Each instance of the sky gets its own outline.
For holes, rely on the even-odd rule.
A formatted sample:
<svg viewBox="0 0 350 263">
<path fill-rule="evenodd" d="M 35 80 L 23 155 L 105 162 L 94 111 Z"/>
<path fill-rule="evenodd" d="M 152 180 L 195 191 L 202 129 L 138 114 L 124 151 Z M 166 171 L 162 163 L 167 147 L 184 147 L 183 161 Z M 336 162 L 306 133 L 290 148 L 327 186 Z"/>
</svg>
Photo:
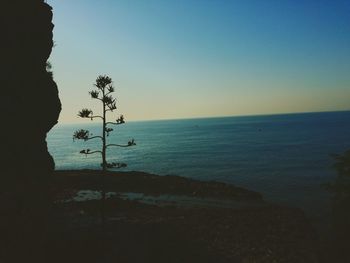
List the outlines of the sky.
<svg viewBox="0 0 350 263">
<path fill-rule="evenodd" d="M 90 108 L 97 114 L 101 107 L 97 101 L 91 99 L 88 92 L 93 89 L 93 84 L 98 75 L 108 75 L 113 79 L 116 91 L 118 111 L 114 114 L 124 114 L 126 120 L 144 120 L 268 114 L 323 111 L 350 110 L 350 1 L 322 0 L 236 0 L 79 0 L 47 0 L 53 8 L 54 36 L 55 46 L 49 59 L 58 86 L 63 109 L 59 121 L 60 123 L 81 122 L 76 113 L 83 108 Z"/>
</svg>

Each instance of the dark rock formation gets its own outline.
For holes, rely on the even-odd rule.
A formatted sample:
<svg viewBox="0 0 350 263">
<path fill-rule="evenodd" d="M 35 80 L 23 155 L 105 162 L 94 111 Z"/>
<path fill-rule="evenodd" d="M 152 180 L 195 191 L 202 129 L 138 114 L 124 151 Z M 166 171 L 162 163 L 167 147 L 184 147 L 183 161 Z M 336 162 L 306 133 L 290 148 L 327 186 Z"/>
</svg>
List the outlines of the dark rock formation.
<svg viewBox="0 0 350 263">
<path fill-rule="evenodd" d="M 47 149 L 46 134 L 57 122 L 61 108 L 57 87 L 52 78 L 52 74 L 46 70 L 46 64 L 53 46 L 52 32 L 53 28 L 51 7 L 42 0 L 6 0 L 1 2 L 0 17 L 1 40 L 0 45 L 1 58 L 0 63 L 0 80 L 1 94 L 0 101 L 1 123 L 0 135 L 1 140 L 1 172 L 0 181 L 1 185 L 0 198 L 1 209 L 0 218 L 0 262 L 19 262 L 23 256 L 28 263 L 33 258 L 37 262 L 41 262 L 43 238 L 45 231 L 45 223 L 48 215 L 49 201 L 48 188 L 51 175 L 54 169 L 54 162 Z"/>
</svg>

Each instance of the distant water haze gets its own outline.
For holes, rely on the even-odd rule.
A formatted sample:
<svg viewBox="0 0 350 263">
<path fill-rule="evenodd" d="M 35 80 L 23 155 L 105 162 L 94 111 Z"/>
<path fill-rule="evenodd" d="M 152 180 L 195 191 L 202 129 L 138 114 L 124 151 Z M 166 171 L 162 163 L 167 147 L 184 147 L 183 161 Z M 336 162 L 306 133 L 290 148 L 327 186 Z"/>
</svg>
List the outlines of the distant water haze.
<svg viewBox="0 0 350 263">
<path fill-rule="evenodd" d="M 161 175 L 178 175 L 200 180 L 214 180 L 233 184 L 261 192 L 267 200 L 303 208 L 310 216 L 318 219 L 328 213 L 330 208 L 329 195 L 321 185 L 333 179 L 337 175 L 332 166 L 333 160 L 330 154 L 341 153 L 350 148 L 349 132 L 350 128 L 350 112 L 342 112 L 314 113 L 279 115 L 216 118 L 131 122 L 119 126 L 108 138 L 109 142 L 124 143 L 134 137 L 137 147 L 110 149 L 108 155 L 110 161 L 126 162 L 129 166 L 120 171 L 138 170 Z M 100 130 L 100 124 L 88 122 L 84 125 L 79 124 L 59 125 L 50 132 L 47 138 L 49 149 L 55 160 L 56 169 L 100 169 L 100 160 L 98 155 L 88 156 L 78 153 L 82 149 L 98 149 L 100 145 L 98 139 L 85 142 L 72 140 L 72 133 L 79 128 L 89 129 L 96 136 Z"/>
</svg>

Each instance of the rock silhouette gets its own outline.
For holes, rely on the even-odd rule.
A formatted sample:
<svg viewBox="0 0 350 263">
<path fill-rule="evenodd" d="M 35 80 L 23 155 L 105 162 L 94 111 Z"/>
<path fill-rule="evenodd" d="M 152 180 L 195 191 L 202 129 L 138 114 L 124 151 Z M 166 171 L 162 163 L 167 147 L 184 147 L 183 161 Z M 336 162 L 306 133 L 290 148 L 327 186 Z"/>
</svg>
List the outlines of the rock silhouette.
<svg viewBox="0 0 350 263">
<path fill-rule="evenodd" d="M 52 12 L 51 7 L 42 0 L 12 0 L 1 3 L 0 20 L 1 40 L 0 45 L 1 59 L 0 63 L 1 91 L 0 105 L 2 121 L 0 132 L 1 138 L 1 173 L 0 180 L 1 184 L 0 199 L 1 206 L 0 223 L 0 262 L 20 262 L 24 259 L 28 262 L 42 262 L 44 255 L 42 248 L 44 243 L 45 229 L 50 204 L 49 189 L 50 178 L 54 168 L 54 162 L 47 149 L 46 134 L 57 122 L 61 107 L 56 84 L 52 77 L 52 73 L 46 70 L 46 64 L 53 46 L 53 35 Z"/>
</svg>

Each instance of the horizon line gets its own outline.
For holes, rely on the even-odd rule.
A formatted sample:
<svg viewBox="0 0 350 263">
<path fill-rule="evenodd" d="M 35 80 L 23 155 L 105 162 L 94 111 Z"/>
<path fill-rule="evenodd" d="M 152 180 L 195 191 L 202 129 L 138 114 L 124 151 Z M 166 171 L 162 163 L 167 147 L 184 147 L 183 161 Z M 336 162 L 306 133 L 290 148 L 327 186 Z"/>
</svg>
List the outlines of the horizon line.
<svg viewBox="0 0 350 263">
<path fill-rule="evenodd" d="M 167 118 L 153 119 L 143 119 L 126 121 L 129 122 L 145 122 L 160 121 L 164 121 L 185 120 L 206 119 L 222 118 L 239 117 L 255 117 L 262 116 L 260 117 L 267 116 L 289 115 L 307 114 L 322 113 L 350 112 L 350 108 L 346 110 L 336 110 L 316 111 L 296 112 L 266 113 L 258 114 L 260 113 L 253 114 L 231 115 L 212 116 L 190 117 Z M 70 125 L 77 124 L 81 125 L 83 123 L 77 122 L 58 122 L 54 127 L 61 124 L 62 125 Z"/>
</svg>

